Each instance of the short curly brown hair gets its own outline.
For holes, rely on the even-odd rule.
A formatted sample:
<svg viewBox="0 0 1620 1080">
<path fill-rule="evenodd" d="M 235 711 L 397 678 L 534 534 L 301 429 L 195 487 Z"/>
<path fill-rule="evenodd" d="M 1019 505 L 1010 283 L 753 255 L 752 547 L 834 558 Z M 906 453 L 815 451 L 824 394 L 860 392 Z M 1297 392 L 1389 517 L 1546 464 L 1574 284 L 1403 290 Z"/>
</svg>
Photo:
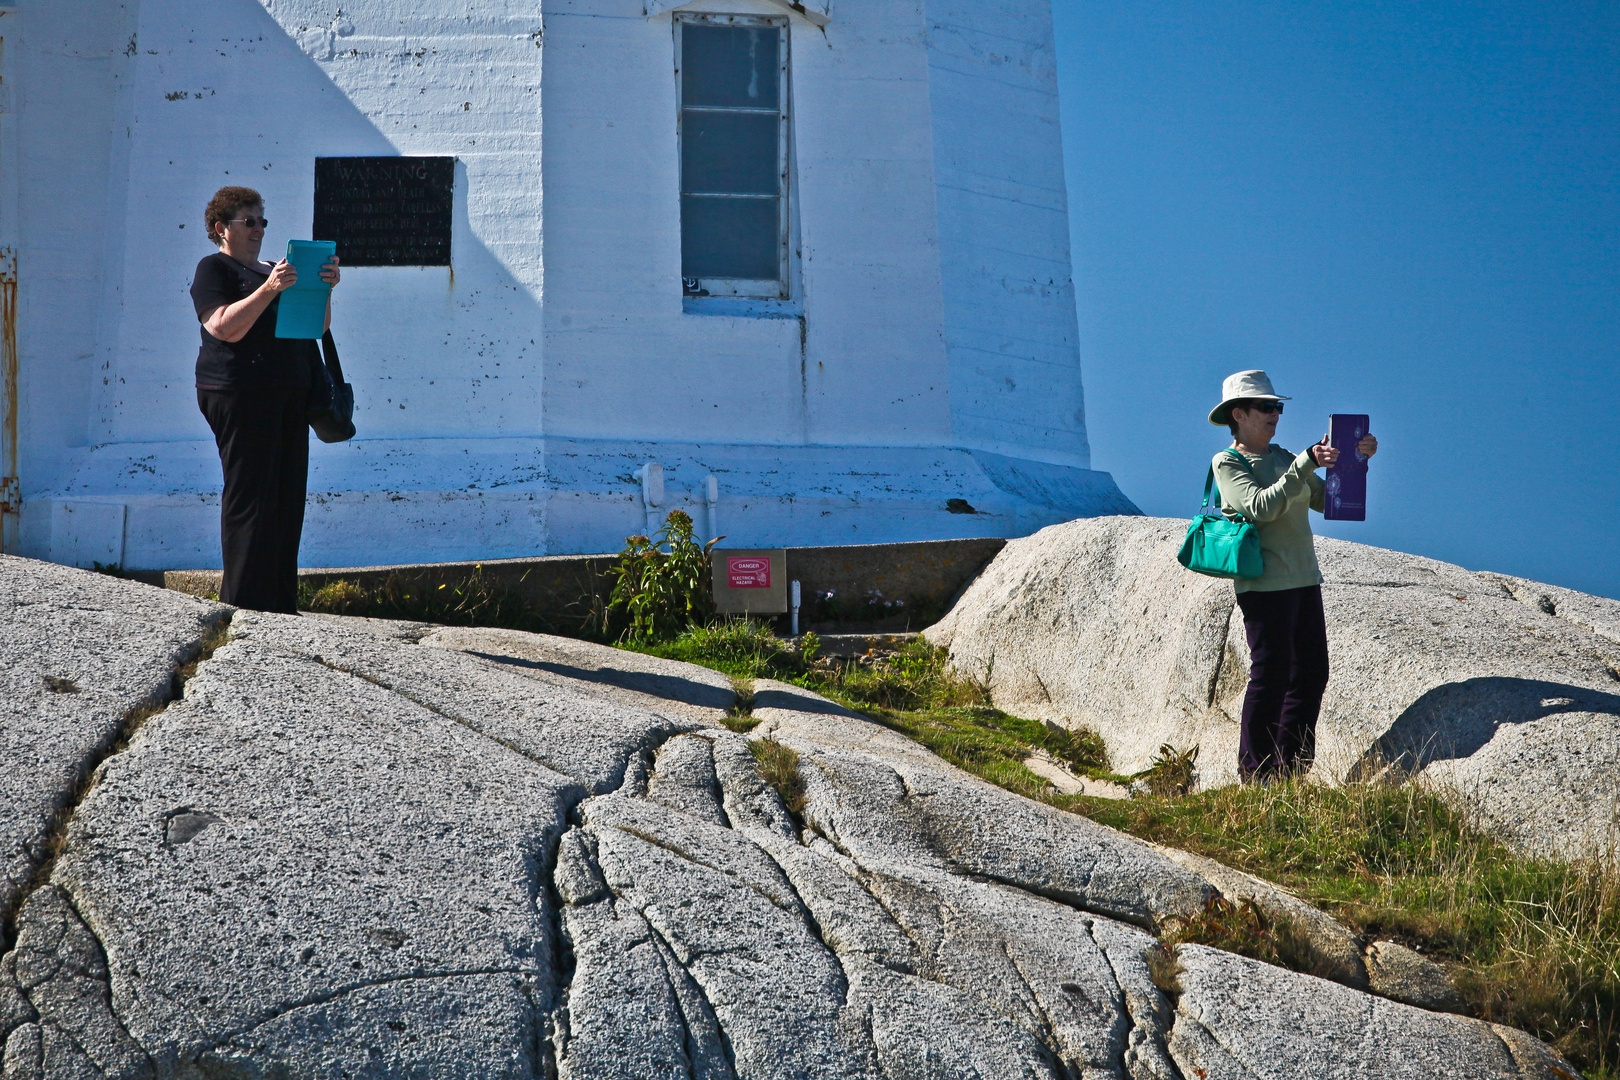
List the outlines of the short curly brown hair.
<svg viewBox="0 0 1620 1080">
<path fill-rule="evenodd" d="M 205 226 L 210 239 L 219 245 L 220 237 L 216 231 L 216 225 L 228 222 L 233 219 L 243 210 L 251 206 L 263 207 L 263 199 L 258 191 L 244 186 L 227 186 L 219 189 L 209 201 L 205 210 Z"/>
</svg>

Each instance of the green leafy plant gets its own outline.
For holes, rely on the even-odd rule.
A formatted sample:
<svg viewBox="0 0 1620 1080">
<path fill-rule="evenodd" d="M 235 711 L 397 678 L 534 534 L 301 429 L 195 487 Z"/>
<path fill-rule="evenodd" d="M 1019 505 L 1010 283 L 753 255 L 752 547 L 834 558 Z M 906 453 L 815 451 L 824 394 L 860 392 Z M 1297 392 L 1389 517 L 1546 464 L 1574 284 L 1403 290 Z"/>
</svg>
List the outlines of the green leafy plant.
<svg viewBox="0 0 1620 1080">
<path fill-rule="evenodd" d="M 669 514 L 662 529 L 653 536 L 630 535 L 615 567 L 609 571 L 616 578 L 606 609 L 611 626 L 625 624 L 620 640 L 648 643 L 672 640 L 688 627 L 707 623 L 713 611 L 709 552 L 720 537 L 702 546 L 695 540 L 692 517 L 677 509 Z"/>
</svg>

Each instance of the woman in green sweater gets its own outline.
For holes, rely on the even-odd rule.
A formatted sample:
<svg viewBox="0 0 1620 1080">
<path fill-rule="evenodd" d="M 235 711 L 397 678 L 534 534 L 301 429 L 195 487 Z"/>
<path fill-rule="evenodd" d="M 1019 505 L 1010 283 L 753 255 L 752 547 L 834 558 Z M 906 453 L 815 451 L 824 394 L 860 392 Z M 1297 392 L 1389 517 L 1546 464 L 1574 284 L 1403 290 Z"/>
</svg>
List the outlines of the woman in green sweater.
<svg viewBox="0 0 1620 1080">
<path fill-rule="evenodd" d="M 1277 775 L 1306 771 L 1313 760 L 1316 722 L 1330 673 L 1321 583 L 1307 511 L 1323 511 L 1325 486 L 1315 469 L 1335 464 L 1339 451 L 1320 442 L 1297 455 L 1272 443 L 1287 398 L 1277 395 L 1265 371 L 1253 370 L 1230 375 L 1223 383 L 1222 401 L 1209 415 L 1210 423 L 1230 427 L 1234 446 L 1215 455 L 1212 463 L 1223 511 L 1245 517 L 1256 526 L 1265 566 L 1261 577 L 1235 581 L 1237 603 L 1243 613 L 1252 663 L 1240 721 L 1239 774 L 1245 780 L 1267 780 Z M 1377 452 L 1377 441 L 1370 433 L 1361 439 L 1356 450 L 1367 458 Z"/>
</svg>

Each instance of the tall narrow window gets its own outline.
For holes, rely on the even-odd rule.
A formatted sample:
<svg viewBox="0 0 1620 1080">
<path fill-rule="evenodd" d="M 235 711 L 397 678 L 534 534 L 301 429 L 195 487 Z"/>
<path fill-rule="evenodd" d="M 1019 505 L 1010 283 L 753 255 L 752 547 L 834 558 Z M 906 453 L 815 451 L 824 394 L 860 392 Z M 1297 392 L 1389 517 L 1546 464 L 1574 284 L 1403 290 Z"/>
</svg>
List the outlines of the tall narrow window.
<svg viewBox="0 0 1620 1080">
<path fill-rule="evenodd" d="M 680 114 L 682 277 L 687 294 L 783 298 L 787 297 L 788 203 L 787 25 L 785 19 L 723 15 L 680 15 L 675 23 Z"/>
</svg>

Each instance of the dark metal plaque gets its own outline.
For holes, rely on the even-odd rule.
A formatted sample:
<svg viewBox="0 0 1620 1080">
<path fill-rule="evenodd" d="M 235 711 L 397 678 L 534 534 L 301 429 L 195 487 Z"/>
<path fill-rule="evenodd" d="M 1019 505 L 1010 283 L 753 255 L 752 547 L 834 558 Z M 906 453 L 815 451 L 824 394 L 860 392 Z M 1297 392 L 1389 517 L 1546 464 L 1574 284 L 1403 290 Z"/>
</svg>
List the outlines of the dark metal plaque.
<svg viewBox="0 0 1620 1080">
<path fill-rule="evenodd" d="M 413 266 L 450 264 L 455 157 L 316 157 L 312 239 L 336 241 L 338 257 L 344 266 Z"/>
</svg>

